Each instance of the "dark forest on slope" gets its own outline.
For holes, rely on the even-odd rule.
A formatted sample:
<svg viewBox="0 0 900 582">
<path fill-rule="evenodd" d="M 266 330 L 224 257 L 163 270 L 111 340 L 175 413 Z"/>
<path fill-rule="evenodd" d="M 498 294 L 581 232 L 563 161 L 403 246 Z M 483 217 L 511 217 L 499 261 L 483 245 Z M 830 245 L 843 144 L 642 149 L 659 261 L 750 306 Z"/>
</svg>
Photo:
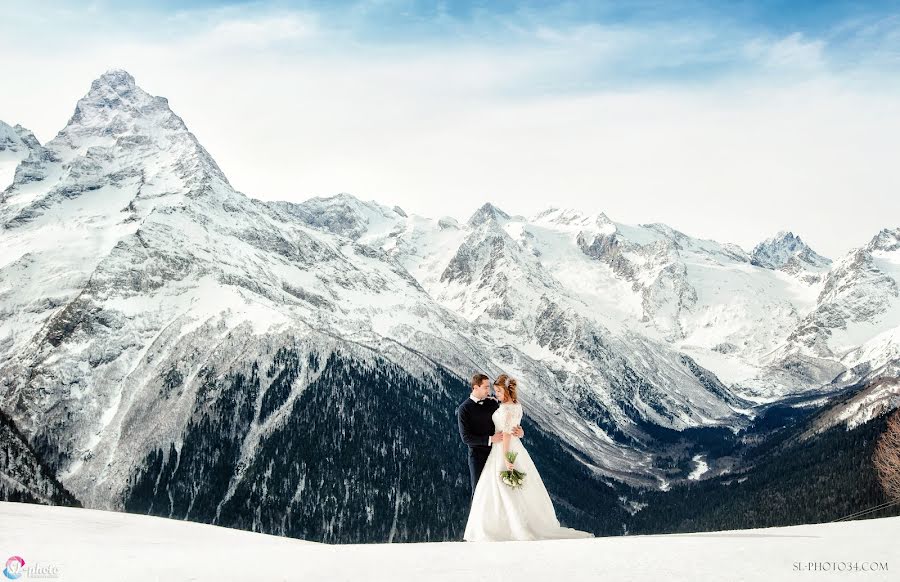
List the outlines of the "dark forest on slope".
<svg viewBox="0 0 900 582">
<path fill-rule="evenodd" d="M 15 423 L 0 409 L 0 500 L 17 502 L 40 503 L 55 505 L 81 506 L 74 497 L 56 478 L 53 471 L 47 466 L 21 433 Z"/>
<path fill-rule="evenodd" d="M 640 534 L 705 531 L 756 528 L 828 522 L 889 501 L 878 484 L 872 461 L 872 453 L 878 436 L 884 431 L 888 416 L 884 415 L 849 431 L 840 424 L 803 443 L 789 442 L 788 437 L 795 431 L 783 431 L 756 449 L 744 460 L 746 467 L 729 475 L 673 487 L 668 491 L 648 491 L 637 494 L 636 498 L 649 505 L 634 515 L 629 524 L 629 533 Z M 870 518 L 900 515 L 900 504 L 865 516 Z"/>
<path fill-rule="evenodd" d="M 148 455 L 142 472 L 135 476 L 125 504 L 127 511 L 191 520 L 318 541 L 346 543 L 460 540 L 467 516 L 470 492 L 465 448 L 456 431 L 455 408 L 470 393 L 467 383 L 438 369 L 442 379 L 438 386 L 414 377 L 396 365 L 377 358 L 374 365 L 333 354 L 321 362 L 317 356 L 284 349 L 269 370 L 260 370 L 255 362 L 244 372 L 219 380 L 211 369 L 197 399 L 195 414 L 177 452 L 174 445 Z M 614 490 L 591 477 L 586 469 L 539 428 L 525 421 L 527 445 L 541 461 L 542 475 L 556 502 L 561 521 L 574 527 L 585 527 L 604 535 L 621 532 L 624 511 L 618 508 Z M 290 391 L 290 385 L 302 366 L 322 367 L 320 376 L 291 403 L 284 423 L 261 439 L 249 465 L 238 467 L 241 444 L 255 414 L 265 416 L 283 404 Z M 259 390 L 261 372 L 276 379 L 264 395 L 260 412 L 252 409 Z M 241 475 L 230 492 L 229 485 L 236 474 Z"/>
<path fill-rule="evenodd" d="M 457 434 L 454 409 L 469 393 L 467 382 L 437 367 L 438 383 L 413 376 L 399 366 L 377 357 L 368 363 L 335 352 L 325 358 L 283 347 L 266 371 L 252 358 L 243 370 L 222 377 L 212 369 L 205 370 L 194 413 L 179 449 L 173 444 L 150 453 L 133 479 L 124 504 L 127 511 L 202 522 L 329 543 L 441 541 L 461 539 L 468 512 L 469 490 L 465 448 Z M 641 490 L 597 479 L 554 437 L 525 418 L 525 443 L 539 467 L 562 524 L 603 535 L 666 533 L 770 527 L 829 521 L 887 501 L 877 483 L 870 459 L 877 437 L 885 429 L 886 415 L 848 431 L 839 425 L 799 445 L 791 439 L 806 425 L 809 413 L 782 405 L 760 416 L 751 430 L 756 436 L 769 435 L 750 448 L 739 446 L 740 437 L 723 430 L 656 431 L 657 440 L 685 445 L 671 462 L 681 465 L 697 450 L 742 457 L 740 468 L 726 475 L 673 486 L 669 491 Z M 6 476 L 15 473 L 28 487 L 0 487 L 4 501 L 78 504 L 40 461 L 5 415 L 0 414 L 0 460 Z M 263 420 L 276 413 L 285 415 L 284 422 L 261 438 L 248 463 L 240 463 L 241 447 L 254 419 Z M 291 385 L 306 366 L 321 374 L 290 403 Z M 867 517 L 900 516 L 900 507 L 895 506 Z M 646 505 L 632 515 L 623 504 L 624 499 Z M 259 400 L 261 373 L 272 382 Z"/>
</svg>

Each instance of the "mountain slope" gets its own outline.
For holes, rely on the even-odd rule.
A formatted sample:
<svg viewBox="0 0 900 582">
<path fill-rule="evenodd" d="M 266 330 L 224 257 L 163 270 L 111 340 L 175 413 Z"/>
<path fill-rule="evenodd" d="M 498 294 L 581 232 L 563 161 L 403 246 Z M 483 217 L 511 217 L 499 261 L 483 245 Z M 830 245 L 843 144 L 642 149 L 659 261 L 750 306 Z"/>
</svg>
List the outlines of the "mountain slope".
<svg viewBox="0 0 900 582">
<path fill-rule="evenodd" d="M 656 533 L 713 531 L 723 528 L 775 527 L 800 523 L 815 523 L 822 524 L 880 506 L 888 501 L 878 485 L 870 459 L 873 444 L 884 424 L 884 417 L 848 431 L 841 427 L 832 428 L 806 443 L 776 450 L 755 461 L 753 466 L 732 474 L 702 481 L 694 485 L 679 485 L 664 493 L 650 492 L 633 498 L 635 502 L 647 504 L 635 517 L 632 532 L 637 533 Z M 874 518 L 900 519 L 900 506 L 892 505 L 859 518 L 868 523 Z"/>
<path fill-rule="evenodd" d="M 464 226 L 444 220 L 436 221 L 403 215 L 374 203 L 348 202 L 348 196 L 342 195 L 329 199 L 315 199 L 301 204 L 277 203 L 279 207 L 293 207 L 292 215 L 328 232 L 339 232 L 352 223 L 354 236 L 384 250 L 415 275 L 425 290 L 443 307 L 464 317 L 492 347 L 492 358 L 504 371 L 534 379 L 548 390 L 529 394 L 530 413 L 571 440 L 581 441 L 586 455 L 607 460 L 603 466 L 650 467 L 653 459 L 634 453 L 659 447 L 649 429 L 656 425 L 676 429 L 707 424 L 741 424 L 745 403 L 688 356 L 674 352 L 661 343 L 618 329 L 614 331 L 597 322 L 586 302 L 569 297 L 566 290 L 529 247 L 513 237 L 520 221 L 488 203 L 474 213 Z M 581 418 L 590 418 L 592 435 L 578 430 Z M 311 221 L 308 216 L 328 216 L 328 220 Z"/>
<path fill-rule="evenodd" d="M 0 410 L 0 501 L 19 501 L 52 505 L 67 505 L 80 506 L 80 504 L 55 477 L 52 471 L 43 462 L 27 442 L 24 437 L 9 417 Z"/>
<path fill-rule="evenodd" d="M 458 360 L 470 361 L 465 340 L 454 335 L 453 315 L 429 308 L 429 299 L 402 268 L 367 248 L 279 221 L 277 215 L 232 190 L 216 165 L 160 97 L 148 96 L 124 71 L 111 71 L 93 83 L 67 127 L 45 147 L 52 154 L 39 170 L 45 179 L 14 184 L 3 207 L 3 243 L 19 255 L 0 272 L 2 300 L 3 400 L 40 451 L 85 498 L 98 505 L 116 506 L 137 455 L 130 447 L 177 441 L 193 406 L 192 397 L 203 362 L 217 359 L 216 345 L 236 330 L 246 338 L 275 329 L 290 329 L 301 338 L 315 332 L 340 336 L 344 342 L 380 345 L 387 339 L 377 333 L 391 325 L 413 333 L 441 326 L 442 339 L 454 340 Z M 187 388 L 179 399 L 180 409 L 158 410 L 148 418 L 137 412 L 178 376 Z M 416 357 L 414 337 L 405 346 L 389 345 L 384 350 L 398 359 Z M 402 308 L 408 318 L 386 317 L 391 308 Z M 140 425 L 132 441 L 119 438 L 123 432 Z"/>
<path fill-rule="evenodd" d="M 773 364 L 789 372 L 795 382 L 813 387 L 835 380 L 845 385 L 874 377 L 879 373 L 891 373 L 887 368 L 897 361 L 896 333 L 900 326 L 900 229 L 884 229 L 867 244 L 852 251 L 835 263 L 825 276 L 815 307 L 794 328 L 784 344 L 771 354 Z"/>
<path fill-rule="evenodd" d="M 887 415 L 900 406 L 900 380 L 895 377 L 883 377 L 866 382 L 859 387 L 851 387 L 852 393 L 848 396 L 831 403 L 816 414 L 803 432 L 798 435 L 798 440 L 806 440 L 824 432 L 834 427 L 841 426 L 846 430 L 850 430 L 874 420 Z"/>
<path fill-rule="evenodd" d="M 613 221 L 603 214 L 590 215 L 571 209 L 550 208 L 530 218 L 512 215 L 487 203 L 462 224 L 449 218 L 428 219 L 344 195 L 316 199 L 299 204 L 276 203 L 299 209 L 293 214 L 314 228 L 340 233 L 340 219 L 352 225 L 355 239 L 388 252 L 441 304 L 478 325 L 512 334 L 528 330 L 541 296 L 551 297 L 553 302 L 619 339 L 634 335 L 659 346 L 654 351 L 676 350 L 709 370 L 739 396 L 754 402 L 768 402 L 823 386 L 851 368 L 875 370 L 894 361 L 895 343 L 890 339 L 900 327 L 900 319 L 894 317 L 894 230 L 886 229 L 868 245 L 835 262 L 818 254 L 794 233 L 781 232 L 747 252 L 734 245 L 691 237 L 663 224 L 627 225 Z M 319 214 L 335 221 L 333 225 L 307 218 Z"/>
<path fill-rule="evenodd" d="M 341 221 L 353 225 L 355 239 L 393 255 L 439 303 L 476 323 L 479 317 L 495 319 L 491 325 L 510 330 L 510 325 L 528 328 L 523 313 L 532 313 L 542 293 L 589 322 L 620 338 L 636 334 L 665 352 L 669 345 L 709 369 L 735 390 L 753 396 L 766 395 L 766 380 L 773 376 L 766 356 L 779 347 L 806 312 L 815 307 L 817 285 L 785 271 L 754 264 L 751 256 L 736 246 L 695 239 L 662 224 L 632 226 L 614 222 L 603 214 L 588 215 L 575 210 L 551 208 L 531 218 L 511 215 L 487 203 L 462 224 L 449 218 L 434 220 L 395 211 L 375 203 L 349 202 L 347 194 L 329 199 L 318 198 L 300 204 L 274 203 L 297 208 L 293 214 L 315 228 L 341 233 Z M 506 285 L 504 278 L 512 279 L 522 302 L 515 311 L 510 293 L 498 294 L 498 288 Z M 325 215 L 335 226 L 305 217 Z M 819 257 L 811 251 L 797 255 Z"/>
</svg>

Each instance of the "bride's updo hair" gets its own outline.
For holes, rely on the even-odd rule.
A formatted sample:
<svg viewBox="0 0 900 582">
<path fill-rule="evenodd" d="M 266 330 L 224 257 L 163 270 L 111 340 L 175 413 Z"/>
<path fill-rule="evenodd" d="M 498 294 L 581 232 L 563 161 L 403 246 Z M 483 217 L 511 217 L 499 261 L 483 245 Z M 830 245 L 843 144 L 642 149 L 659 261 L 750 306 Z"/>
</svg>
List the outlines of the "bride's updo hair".
<svg viewBox="0 0 900 582">
<path fill-rule="evenodd" d="M 494 383 L 495 391 L 497 387 L 502 387 L 506 394 L 508 400 L 514 403 L 517 403 L 517 383 L 516 379 L 510 377 L 506 374 L 501 374 Z"/>
<path fill-rule="evenodd" d="M 514 378 L 510 378 L 506 387 L 507 393 L 511 402 L 518 403 L 517 392 L 517 380 Z"/>
</svg>

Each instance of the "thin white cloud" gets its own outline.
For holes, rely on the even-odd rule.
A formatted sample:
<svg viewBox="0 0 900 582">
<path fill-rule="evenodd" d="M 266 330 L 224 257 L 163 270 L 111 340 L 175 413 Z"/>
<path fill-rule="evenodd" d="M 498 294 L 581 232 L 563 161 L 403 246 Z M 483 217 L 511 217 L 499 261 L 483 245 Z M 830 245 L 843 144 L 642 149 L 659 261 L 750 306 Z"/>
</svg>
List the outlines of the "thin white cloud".
<svg viewBox="0 0 900 582">
<path fill-rule="evenodd" d="M 826 43 L 822 39 L 807 40 L 802 33 L 796 32 L 773 41 L 769 40 L 755 39 L 745 45 L 745 52 L 748 58 L 757 61 L 767 68 L 782 69 L 787 69 L 793 72 L 799 71 L 820 71 L 826 69 L 826 61 L 824 54 Z"/>
<path fill-rule="evenodd" d="M 317 23 L 313 14 L 284 13 L 253 19 L 230 19 L 216 23 L 212 29 L 200 38 L 200 42 L 208 42 L 218 46 L 231 45 L 243 46 L 248 45 L 260 47 L 287 41 L 309 40 L 315 37 L 317 30 Z"/>
</svg>

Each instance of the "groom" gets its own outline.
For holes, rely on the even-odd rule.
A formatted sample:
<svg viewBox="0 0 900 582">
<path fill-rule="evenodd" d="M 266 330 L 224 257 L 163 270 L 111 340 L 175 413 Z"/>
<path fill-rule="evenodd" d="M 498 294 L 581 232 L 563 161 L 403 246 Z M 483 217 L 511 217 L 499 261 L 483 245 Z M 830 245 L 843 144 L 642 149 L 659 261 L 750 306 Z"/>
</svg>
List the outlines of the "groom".
<svg viewBox="0 0 900 582">
<path fill-rule="evenodd" d="M 469 448 L 468 460 L 472 493 L 473 498 L 476 485 L 485 465 L 493 444 L 502 442 L 502 432 L 495 432 L 492 416 L 499 406 L 499 402 L 494 398 L 490 396 L 490 383 L 487 376 L 479 373 L 472 377 L 471 386 L 472 390 L 469 396 L 457 409 L 457 416 L 460 435 L 463 441 Z M 521 438 L 525 434 L 520 425 L 513 432 L 514 436 Z"/>
</svg>

